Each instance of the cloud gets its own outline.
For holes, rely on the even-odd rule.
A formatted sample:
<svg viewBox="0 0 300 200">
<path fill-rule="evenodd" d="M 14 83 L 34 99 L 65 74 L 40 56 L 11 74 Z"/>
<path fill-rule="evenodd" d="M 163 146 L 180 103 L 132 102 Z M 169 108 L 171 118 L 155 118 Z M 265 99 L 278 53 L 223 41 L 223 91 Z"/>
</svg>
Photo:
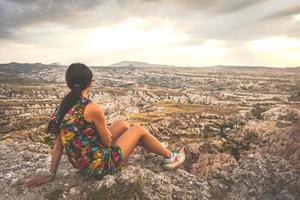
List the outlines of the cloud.
<svg viewBox="0 0 300 200">
<path fill-rule="evenodd" d="M 184 13 L 174 21 L 179 25 L 184 24 L 184 28 L 195 40 L 195 42 L 202 38 L 217 39 L 231 41 L 244 41 L 280 35 L 289 35 L 297 30 L 300 25 L 300 21 L 295 21 L 291 15 L 297 13 L 300 2 L 295 0 L 279 1 L 281 0 L 274 0 L 272 1 L 253 1 L 251 2 L 245 1 L 239 4 L 240 1 L 227 1 L 225 6 L 224 1 L 213 1 L 206 4 L 206 8 L 199 11 L 194 11 L 192 15 L 187 15 Z M 286 18 L 279 17 L 286 15 Z M 189 4 L 191 8 L 194 5 Z"/>
<path fill-rule="evenodd" d="M 271 16 L 276 15 L 283 14 L 288 11 L 293 12 L 298 10 L 294 8 L 300 7 L 300 2 L 297 0 L 288 0 L 284 1 L 278 0 L 233 0 L 229 1 L 213 0 L 188 0 L 184 1 L 178 0 L 146 0 L 142 1 L 133 0 L 131 5 L 125 0 L 121 6 L 121 8 L 127 11 L 132 16 L 139 16 L 151 19 L 155 16 L 169 19 L 175 26 L 189 34 L 191 40 L 186 43 L 201 43 L 207 39 L 214 39 L 232 41 L 241 41 L 257 39 L 279 35 L 289 35 L 297 30 L 299 22 L 295 22 L 292 18 L 287 17 L 283 19 L 274 20 Z M 297 36 L 297 34 L 292 35 Z"/>
<path fill-rule="evenodd" d="M 202 10 L 209 9 L 207 10 L 213 14 L 217 14 L 217 13 L 221 14 L 233 12 L 243 9 L 254 4 L 260 3 L 266 0 L 232 0 L 228 1 L 212 0 L 188 0 L 184 1 L 180 0 L 165 0 L 169 2 L 175 2 L 180 5 L 190 10 Z"/>
<path fill-rule="evenodd" d="M 91 0 L 87 1 L 83 0 L 71 0 L 73 1 L 65 0 L 58 1 L 56 0 L 0 0 L 0 36 L 8 36 L 14 34 L 17 29 L 25 26 L 29 26 L 33 24 L 37 24 L 50 22 L 63 23 L 67 24 L 69 22 L 74 21 L 78 18 L 84 13 L 91 10 L 96 6 L 109 1 L 101 0 Z"/>
<path fill-rule="evenodd" d="M 55 50 L 59 48 L 69 52 L 77 48 L 82 51 L 69 53 L 69 59 L 83 55 L 87 57 L 94 52 L 89 49 L 90 43 L 95 43 L 97 51 L 101 48 L 101 53 L 110 49 L 110 53 L 120 58 L 137 55 L 142 59 L 152 57 L 156 54 L 166 58 L 160 60 L 166 63 L 168 59 L 173 57 L 171 52 L 178 55 L 183 54 L 180 58 L 181 62 L 198 61 L 197 52 L 190 52 L 194 50 L 203 53 L 207 50 L 219 55 L 220 61 L 233 58 L 239 63 L 243 61 L 256 64 L 260 62 L 253 53 L 253 48 L 249 50 L 246 44 L 250 41 L 254 41 L 276 37 L 293 38 L 297 40 L 300 38 L 300 0 L 232 0 L 228 1 L 222 0 L 88 0 L 0 0 L 0 42 L 9 46 L 12 51 L 17 47 L 18 55 L 22 55 L 23 47 L 44 49 L 45 55 L 49 52 L 53 53 L 51 59 L 60 58 L 61 54 L 54 56 Z M 217 41 L 223 44 L 219 47 L 207 47 L 207 41 Z M 94 54 L 95 63 L 99 52 Z M 209 63 L 210 58 L 201 62 Z M 127 21 L 135 23 L 127 25 Z M 213 58 L 212 53 L 208 57 Z M 5 47 L 1 48 L 5 52 Z"/>
<path fill-rule="evenodd" d="M 240 40 L 259 38 L 269 35 L 284 34 L 291 32 L 295 32 L 296 28 L 292 21 L 287 19 L 279 23 L 274 21 L 274 19 L 299 13 L 300 11 L 300 2 L 295 0 L 288 0 L 284 2 L 277 0 L 233 0 L 229 1 L 213 0 L 129 0 L 93 0 L 89 1 L 81 0 L 64 0 L 60 1 L 52 0 L 2 0 L 0 3 L 0 38 L 18 37 L 21 29 L 32 26 L 43 28 L 44 24 L 59 24 L 72 29 L 88 28 L 96 26 L 111 26 L 129 18 L 144 18 L 154 22 L 147 23 L 155 26 L 156 21 L 167 19 L 171 21 L 174 25 L 190 34 L 192 41 L 203 41 L 203 39 Z"/>
<path fill-rule="evenodd" d="M 300 14 L 300 6 L 294 7 L 294 5 L 290 5 L 293 7 L 290 7 L 280 10 L 276 12 L 272 13 L 269 15 L 263 18 L 263 20 L 272 20 L 285 17 L 289 17 L 293 15 Z"/>
</svg>

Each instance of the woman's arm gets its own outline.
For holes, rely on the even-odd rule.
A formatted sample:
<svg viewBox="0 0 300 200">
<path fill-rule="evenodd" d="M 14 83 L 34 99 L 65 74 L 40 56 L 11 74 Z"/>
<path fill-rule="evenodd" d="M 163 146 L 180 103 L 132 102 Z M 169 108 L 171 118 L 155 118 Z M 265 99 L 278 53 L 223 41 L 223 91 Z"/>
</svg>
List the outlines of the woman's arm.
<svg viewBox="0 0 300 200">
<path fill-rule="evenodd" d="M 61 139 L 59 135 L 57 135 L 54 141 L 54 147 L 53 147 L 51 163 L 50 170 L 51 173 L 56 174 L 59 163 L 62 155 L 63 149 L 63 147 Z M 46 183 L 54 179 L 54 176 L 46 175 L 40 175 L 30 180 L 25 183 L 27 187 L 35 187 L 41 184 Z"/>
<path fill-rule="evenodd" d="M 54 142 L 54 147 L 53 147 L 51 163 L 50 170 L 51 173 L 56 174 L 59 163 L 60 162 L 63 150 L 63 146 L 62 144 L 61 137 L 58 135 L 57 135 Z"/>
<path fill-rule="evenodd" d="M 106 146 L 106 147 L 110 147 L 112 143 L 112 135 L 108 127 L 107 126 L 106 119 L 104 113 L 104 112 L 101 107 L 94 103 L 91 103 L 87 105 L 84 111 L 84 115 L 86 119 L 86 120 L 91 121 L 94 123 L 97 129 L 97 131 L 100 137 L 102 144 Z"/>
</svg>

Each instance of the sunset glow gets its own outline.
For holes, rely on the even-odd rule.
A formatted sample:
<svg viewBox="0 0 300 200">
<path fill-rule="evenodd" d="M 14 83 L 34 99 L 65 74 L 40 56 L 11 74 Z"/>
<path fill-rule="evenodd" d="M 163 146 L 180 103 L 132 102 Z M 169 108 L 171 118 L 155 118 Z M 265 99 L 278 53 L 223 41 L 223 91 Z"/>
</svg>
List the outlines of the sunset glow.
<svg viewBox="0 0 300 200">
<path fill-rule="evenodd" d="M 298 1 L 290 0 L 283 5 L 275 1 L 252 2 L 235 4 L 234 1 L 225 5 L 214 1 L 208 1 L 202 4 L 196 1 L 181 2 L 177 1 L 151 1 L 137 0 L 129 2 L 109 1 L 99 2 L 94 5 L 79 1 L 59 6 L 53 2 L 44 1 L 35 4 L 31 3 L 25 4 L 8 0 L 0 1 L 0 9 L 6 12 L 0 13 L 0 62 L 36 62 L 51 63 L 56 62 L 67 65 L 71 62 L 81 61 L 91 65 L 107 65 L 125 60 L 129 60 L 153 63 L 183 66 L 232 65 L 260 65 L 277 67 L 284 66 L 300 66 L 300 33 L 298 28 L 300 24 L 300 12 L 295 8 Z M 268 12 L 263 12 L 262 7 L 268 7 Z"/>
</svg>

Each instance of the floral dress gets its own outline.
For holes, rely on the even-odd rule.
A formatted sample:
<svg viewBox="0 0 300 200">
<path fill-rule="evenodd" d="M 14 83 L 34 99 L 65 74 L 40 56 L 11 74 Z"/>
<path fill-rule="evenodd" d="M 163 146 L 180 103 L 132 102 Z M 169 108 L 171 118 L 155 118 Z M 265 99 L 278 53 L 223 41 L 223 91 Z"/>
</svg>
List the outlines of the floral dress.
<svg viewBox="0 0 300 200">
<path fill-rule="evenodd" d="M 99 135 L 95 126 L 94 123 L 89 122 L 84 119 L 83 112 L 86 105 L 92 101 L 84 97 L 79 100 L 67 113 L 64 117 L 60 126 L 60 136 L 65 150 L 69 160 L 73 167 L 80 169 L 83 172 L 91 175 L 97 178 L 101 178 L 108 174 L 114 174 L 123 170 L 124 166 L 124 161 L 122 153 L 120 147 L 117 145 L 113 145 L 110 147 L 106 147 L 101 144 Z M 54 126 L 58 117 L 59 106 L 57 106 L 54 113 L 52 114 L 51 119 L 48 125 L 47 130 L 48 133 L 54 133 Z"/>
</svg>

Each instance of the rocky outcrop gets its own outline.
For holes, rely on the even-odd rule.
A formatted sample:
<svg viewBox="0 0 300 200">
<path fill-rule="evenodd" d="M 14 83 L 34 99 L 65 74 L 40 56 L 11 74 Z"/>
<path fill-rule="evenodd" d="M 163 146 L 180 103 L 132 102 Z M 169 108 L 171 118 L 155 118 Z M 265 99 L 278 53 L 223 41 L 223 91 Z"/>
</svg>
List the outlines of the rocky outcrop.
<svg viewBox="0 0 300 200">
<path fill-rule="evenodd" d="M 293 169 L 291 165 L 281 158 L 272 156 L 268 154 L 264 156 L 257 154 L 247 156 L 239 162 L 234 161 L 229 155 L 221 154 L 208 154 L 198 158 L 199 163 L 201 167 L 196 168 L 198 173 L 191 174 L 182 166 L 176 170 L 166 171 L 161 168 L 162 161 L 162 157 L 146 152 L 139 147 L 137 148 L 125 167 L 125 170 L 118 174 L 105 176 L 101 181 L 80 173 L 72 167 L 64 154 L 59 167 L 57 178 L 53 181 L 32 189 L 26 188 L 22 182 L 47 170 L 50 163 L 50 155 L 51 149 L 45 144 L 30 141 L 21 137 L 17 139 L 8 139 L 0 142 L 0 148 L 1 161 L 0 170 L 0 176 L 1 182 L 0 187 L 1 199 L 296 199 L 300 194 L 300 176 L 299 171 Z"/>
<path fill-rule="evenodd" d="M 299 119 L 300 119 L 300 114 L 296 109 L 292 109 L 286 106 L 282 106 L 280 107 L 276 107 L 269 110 L 261 114 L 264 120 L 278 120 L 291 121 L 295 121 Z"/>
<path fill-rule="evenodd" d="M 300 120 L 296 121 L 298 122 L 293 123 L 293 125 L 289 127 L 279 128 L 264 132 L 264 134 L 262 134 L 261 141 L 259 152 L 263 154 L 267 153 L 273 155 L 279 156 L 283 158 L 289 162 L 290 164 L 294 166 L 294 168 L 300 170 Z"/>
<path fill-rule="evenodd" d="M 299 171 L 295 170 L 282 158 L 270 156 L 271 155 L 262 156 L 257 154 L 247 156 L 247 158 L 239 162 L 237 166 L 233 167 L 229 167 L 225 170 L 217 170 L 210 175 L 207 180 L 211 187 L 211 194 L 212 199 L 277 199 L 275 200 L 284 199 L 298 199 L 300 192 L 300 175 Z"/>
<path fill-rule="evenodd" d="M 237 165 L 237 162 L 233 156 L 229 154 L 223 153 L 220 153 L 216 154 L 207 154 L 201 155 L 198 159 L 191 167 L 191 173 L 197 175 L 198 177 L 205 178 L 212 172 L 217 170 L 221 170 L 228 167 L 228 166 L 232 166 Z"/>
<path fill-rule="evenodd" d="M 161 141 L 168 141 L 170 150 L 183 145 L 187 156 L 184 164 L 174 171 L 165 171 L 162 167 L 163 158 L 153 154 L 140 147 L 136 148 L 123 172 L 119 174 L 106 176 L 102 181 L 82 174 L 73 169 L 64 153 L 59 167 L 57 179 L 39 187 L 30 189 L 23 186 L 23 181 L 48 170 L 50 163 L 52 138 L 46 134 L 44 129 L 55 107 L 68 91 L 64 78 L 66 66 L 9 63 L 1 65 L 0 88 L 0 199 L 173 199 L 295 199 L 299 198 L 299 159 L 299 125 L 296 121 L 299 117 L 299 100 L 288 98 L 297 91 L 296 82 L 299 76 L 299 70 L 291 71 L 286 68 L 279 69 L 267 68 L 240 67 L 166 68 L 125 66 L 116 68 L 112 67 L 91 67 L 95 78 L 90 98 L 104 109 L 109 126 L 115 119 L 125 119 L 130 125 L 140 124 Z"/>
</svg>

